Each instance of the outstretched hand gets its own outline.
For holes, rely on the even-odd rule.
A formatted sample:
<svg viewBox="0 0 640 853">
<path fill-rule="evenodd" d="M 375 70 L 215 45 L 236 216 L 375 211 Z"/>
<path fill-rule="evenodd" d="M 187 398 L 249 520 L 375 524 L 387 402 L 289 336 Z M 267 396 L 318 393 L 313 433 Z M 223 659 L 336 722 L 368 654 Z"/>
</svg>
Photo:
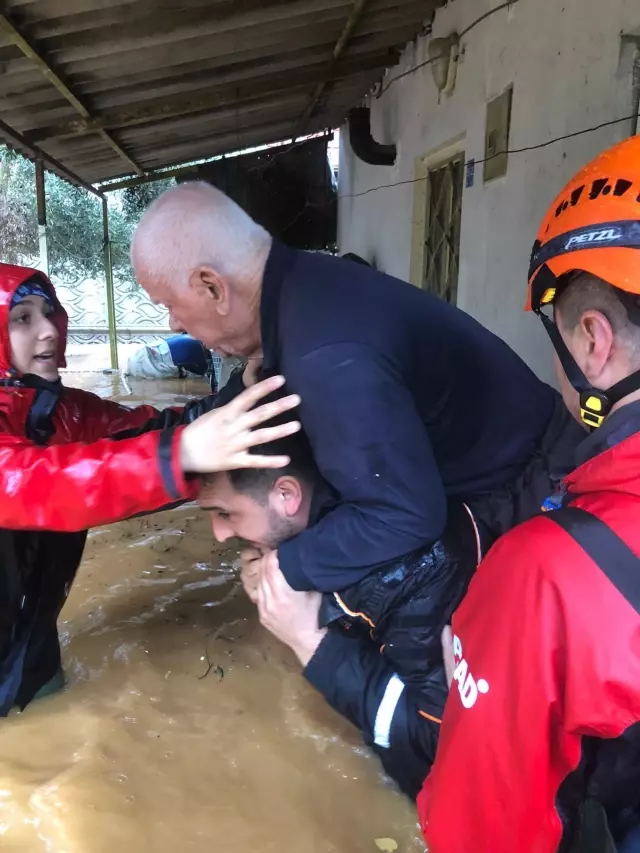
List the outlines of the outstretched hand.
<svg viewBox="0 0 640 853">
<path fill-rule="evenodd" d="M 277 440 L 297 432 L 301 424 L 296 420 L 273 427 L 254 429 L 259 425 L 297 407 L 300 403 L 299 395 L 291 395 L 255 408 L 256 403 L 285 384 L 284 376 L 276 376 L 265 380 L 245 390 L 226 405 L 208 412 L 188 425 L 183 431 L 180 438 L 180 460 L 183 471 L 195 473 L 211 473 L 242 468 L 280 468 L 286 466 L 290 461 L 288 456 L 267 456 L 249 453 L 249 448 Z"/>
</svg>

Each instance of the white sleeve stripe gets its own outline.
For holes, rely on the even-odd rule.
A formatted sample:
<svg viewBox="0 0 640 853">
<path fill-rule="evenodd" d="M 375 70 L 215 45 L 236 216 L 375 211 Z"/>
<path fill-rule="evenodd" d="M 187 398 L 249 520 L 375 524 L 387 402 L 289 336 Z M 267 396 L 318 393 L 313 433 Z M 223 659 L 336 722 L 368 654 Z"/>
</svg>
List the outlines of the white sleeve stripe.
<svg viewBox="0 0 640 853">
<path fill-rule="evenodd" d="M 390 731 L 393 718 L 397 705 L 405 686 L 398 675 L 394 674 L 389 681 L 377 712 L 374 725 L 374 743 L 378 746 L 384 748 L 389 748 L 390 744 Z"/>
</svg>

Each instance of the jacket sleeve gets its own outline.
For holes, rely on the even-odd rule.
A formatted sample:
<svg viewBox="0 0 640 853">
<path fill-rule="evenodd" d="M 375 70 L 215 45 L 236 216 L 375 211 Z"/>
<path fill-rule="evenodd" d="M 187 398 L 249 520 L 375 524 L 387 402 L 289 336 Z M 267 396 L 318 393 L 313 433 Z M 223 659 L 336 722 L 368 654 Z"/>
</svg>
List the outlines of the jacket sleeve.
<svg viewBox="0 0 640 853">
<path fill-rule="evenodd" d="M 480 566 L 453 621 L 456 670 L 444 715 L 436 762 L 417 800 L 420 820 L 430 851 L 437 853 L 512 853 L 513 849 L 550 853 L 557 851 L 563 832 L 555 802 L 562 782 L 580 763 L 583 735 L 614 736 L 629 719 L 621 670 L 629 665 L 629 654 L 616 655 L 601 621 L 609 609 L 614 625 L 620 620 L 620 596 L 578 545 L 550 520 L 541 516 L 511 532 L 501 539 Z M 626 680 L 637 701 L 638 665 L 634 677 Z"/>
<path fill-rule="evenodd" d="M 182 428 L 178 427 L 118 441 L 103 439 L 93 442 L 37 447 L 16 436 L 0 432 L 0 527 L 14 529 L 46 529 L 65 532 L 82 530 L 101 524 L 114 522 L 141 512 L 151 512 L 190 495 L 179 462 L 179 436 Z"/>
<path fill-rule="evenodd" d="M 123 439 L 137 436 L 153 430 L 160 430 L 189 423 L 216 406 L 216 395 L 211 395 L 191 401 L 185 407 L 170 407 L 160 410 L 148 405 L 144 405 L 131 408 L 112 401 L 103 399 L 93 394 L 83 393 L 81 400 L 82 436 L 87 441 L 94 441 L 103 438 Z"/>
<path fill-rule="evenodd" d="M 278 553 L 281 569 L 292 588 L 337 591 L 359 580 L 377 565 L 402 556 L 440 537 L 446 522 L 446 504 L 444 491 L 427 431 L 408 388 L 383 357 L 365 344 L 336 344 L 317 349 L 285 368 L 291 389 L 302 396 L 301 419 L 310 440 L 320 472 L 341 497 L 341 504 L 316 524 L 280 546 Z"/>
<path fill-rule="evenodd" d="M 414 798 L 434 758 L 441 719 L 429 712 L 444 705 L 446 690 L 443 677 L 441 686 L 434 683 L 428 697 L 403 681 L 370 640 L 349 636 L 333 626 L 327 633 L 303 673 L 307 681 L 317 689 L 331 706 L 359 729 L 366 744 L 372 746 L 387 772 L 408 796 Z"/>
<path fill-rule="evenodd" d="M 394 674 L 393 669 L 377 651 L 371 642 L 355 637 L 347 636 L 338 629 L 331 627 L 302 674 L 323 696 L 330 705 L 360 730 L 366 743 L 372 745 L 383 738 L 388 740 L 388 727 L 376 733 L 376 716 L 388 685 Z M 396 700 L 389 712 L 389 724 L 404 686 L 398 685 Z"/>
<path fill-rule="evenodd" d="M 228 382 L 220 392 L 190 401 L 183 407 L 169 407 L 162 410 L 146 405 L 130 408 L 87 392 L 81 392 L 82 420 L 85 440 L 92 441 L 101 438 L 111 437 L 119 440 L 137 436 L 153 430 L 163 429 L 188 424 L 208 411 L 223 406 L 244 390 L 241 370 L 232 374 Z"/>
</svg>

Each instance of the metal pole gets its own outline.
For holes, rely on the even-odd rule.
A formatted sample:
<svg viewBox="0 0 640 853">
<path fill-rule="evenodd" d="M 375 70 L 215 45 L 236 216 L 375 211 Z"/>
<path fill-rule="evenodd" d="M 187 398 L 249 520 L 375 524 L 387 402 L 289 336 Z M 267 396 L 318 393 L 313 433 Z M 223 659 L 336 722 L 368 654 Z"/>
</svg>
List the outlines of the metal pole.
<svg viewBox="0 0 640 853">
<path fill-rule="evenodd" d="M 103 207 L 104 260 L 106 279 L 107 313 L 108 315 L 109 335 L 111 362 L 111 368 L 118 371 L 118 360 L 117 337 L 115 306 L 114 296 L 113 277 L 111 244 L 109 230 L 108 205 L 106 197 L 103 197 L 102 203 Z"/>
<path fill-rule="evenodd" d="M 640 135 L 640 47 L 640 43 L 636 49 L 633 63 L 632 80 L 633 102 L 633 109 L 634 117 L 632 120 L 632 126 L 631 135 Z"/>
<path fill-rule="evenodd" d="M 40 265 L 40 269 L 49 277 L 48 241 L 46 211 L 45 175 L 43 159 L 39 157 L 36 161 L 35 177 L 36 181 L 37 215 Z"/>
</svg>

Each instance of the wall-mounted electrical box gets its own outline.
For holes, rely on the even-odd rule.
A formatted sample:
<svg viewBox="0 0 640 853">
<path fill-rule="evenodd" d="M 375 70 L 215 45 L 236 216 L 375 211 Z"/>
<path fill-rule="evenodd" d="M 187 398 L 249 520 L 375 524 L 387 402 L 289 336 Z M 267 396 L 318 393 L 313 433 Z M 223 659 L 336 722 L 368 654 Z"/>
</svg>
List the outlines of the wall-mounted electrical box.
<svg viewBox="0 0 640 853">
<path fill-rule="evenodd" d="M 484 160 L 483 169 L 483 177 L 485 183 L 506 174 L 508 163 L 508 154 L 513 87 L 511 85 L 499 96 L 488 102 L 486 113 Z"/>
</svg>

